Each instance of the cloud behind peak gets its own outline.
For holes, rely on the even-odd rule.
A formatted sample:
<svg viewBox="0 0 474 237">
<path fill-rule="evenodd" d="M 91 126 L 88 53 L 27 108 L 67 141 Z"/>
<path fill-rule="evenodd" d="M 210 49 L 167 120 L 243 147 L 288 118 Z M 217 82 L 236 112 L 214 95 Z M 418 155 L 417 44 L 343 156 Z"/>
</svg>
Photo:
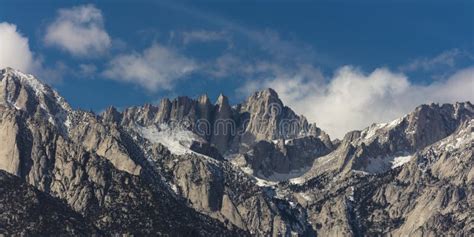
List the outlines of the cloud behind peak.
<svg viewBox="0 0 474 237">
<path fill-rule="evenodd" d="M 324 80 L 319 79 L 313 80 L 298 72 L 291 74 L 280 74 L 271 79 L 259 80 L 249 80 L 239 91 L 249 92 L 256 89 L 270 87 L 274 88 L 279 94 L 281 99 L 297 112 L 304 115 L 335 138 L 342 138 L 346 132 L 356 129 L 362 129 L 374 122 L 387 122 L 397 118 L 413 110 L 416 106 L 426 103 L 451 103 L 459 101 L 474 101 L 474 68 L 472 67 L 461 70 L 441 81 L 437 81 L 427 85 L 413 84 L 406 75 L 394 72 L 386 68 L 378 68 L 370 73 L 365 73 L 352 66 L 345 66 L 338 69 L 331 78 Z"/>
</svg>

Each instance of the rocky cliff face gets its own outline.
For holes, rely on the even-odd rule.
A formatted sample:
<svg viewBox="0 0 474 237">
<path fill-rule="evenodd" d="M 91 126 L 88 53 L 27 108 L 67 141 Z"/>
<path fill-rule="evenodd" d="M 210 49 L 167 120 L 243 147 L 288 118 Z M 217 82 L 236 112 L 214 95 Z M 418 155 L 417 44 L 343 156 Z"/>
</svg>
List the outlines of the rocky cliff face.
<svg viewBox="0 0 474 237">
<path fill-rule="evenodd" d="M 364 130 L 351 132 L 346 135 L 336 150 L 328 155 L 317 160 L 313 165 L 315 173 L 326 171 L 337 172 L 349 172 L 353 170 L 361 171 L 371 173 L 383 173 L 389 170 L 394 165 L 404 159 L 410 159 L 415 153 L 428 146 L 450 135 L 464 123 L 471 120 L 474 116 L 474 106 L 469 102 L 464 103 L 446 104 L 441 106 L 437 104 L 425 105 L 419 106 L 411 113 L 389 123 L 383 124 L 374 124 Z"/>
<path fill-rule="evenodd" d="M 103 234 L 90 222 L 74 211 L 68 206 L 63 203 L 60 199 L 54 198 L 42 192 L 27 184 L 17 177 L 0 169 L 0 233 L 8 235 L 98 235 Z"/>
<path fill-rule="evenodd" d="M 5 130 L 0 132 L 2 141 L 7 141 L 1 146 L 0 168 L 17 176 L 40 191 L 63 201 L 74 211 L 94 225 L 89 231 L 98 230 L 103 233 L 138 234 L 165 234 L 173 232 L 184 235 L 214 235 L 223 233 L 234 234 L 240 233 L 245 235 L 244 231 L 223 224 L 207 216 L 200 214 L 185 204 L 184 200 L 174 194 L 158 175 L 150 170 L 145 170 L 144 161 L 136 147 L 118 127 L 102 125 L 94 115 L 78 111 L 70 111 L 66 117 L 60 117 L 62 111 L 51 109 L 61 104 L 54 104 L 63 100 L 55 93 L 35 79 L 12 69 L 2 70 L 1 89 L 5 92 L 0 110 L 1 111 L 0 124 Z M 9 91 L 26 91 L 22 96 L 12 97 Z M 19 101 L 33 102 L 31 107 L 21 107 Z M 46 228 L 60 223 L 52 221 L 49 223 L 40 223 Z M 31 81 L 46 89 L 39 92 Z M 50 100 L 50 108 L 42 102 Z M 8 231 L 16 232 L 12 226 Z M 12 89 L 13 82 L 17 86 Z M 9 86 L 7 91 L 4 86 Z"/>
<path fill-rule="evenodd" d="M 470 213 L 473 209 L 473 167 L 474 157 L 473 136 L 474 122 L 472 118 L 461 123 L 455 131 L 448 136 L 421 149 L 403 164 L 398 164 L 387 171 L 376 175 L 354 170 L 348 173 L 332 176 L 327 173 L 321 173 L 305 181 L 296 179 L 281 188 L 280 192 L 286 193 L 288 198 L 298 201 L 307 208 L 310 221 L 319 234 L 324 235 L 339 236 L 354 235 L 358 236 L 373 235 L 419 236 L 454 235 L 472 235 L 474 228 L 471 224 L 474 216 Z"/>
<path fill-rule="evenodd" d="M 243 154 L 239 155 L 232 160 L 233 164 L 243 169 L 248 169 L 252 175 L 268 180 L 275 181 L 284 181 L 299 176 L 308 171 L 316 159 L 331 152 L 332 148 L 319 139 L 311 136 L 296 138 L 291 140 L 279 139 L 271 141 L 262 140 L 254 145 L 251 150 Z"/>
<path fill-rule="evenodd" d="M 212 105 L 206 94 L 195 100 L 185 97 L 179 97 L 173 100 L 163 99 L 158 106 L 149 105 L 127 108 L 121 113 L 114 108 L 110 108 L 101 116 L 104 122 L 113 122 L 125 127 L 134 127 L 138 126 L 145 127 L 167 124 L 171 127 L 190 130 L 217 148 L 221 154 L 230 156 L 248 151 L 258 142 L 263 140 L 268 141 L 278 139 L 291 139 L 309 136 L 313 136 L 321 140 L 331 149 L 332 145 L 330 137 L 314 124 L 308 123 L 305 117 L 297 115 L 282 103 L 275 91 L 268 89 L 251 95 L 244 103 L 231 107 L 226 96 L 220 95 L 216 103 Z"/>
<path fill-rule="evenodd" d="M 316 157 L 326 154 L 335 148 L 328 135 L 314 124 L 309 124 L 305 117 L 296 115 L 291 109 L 285 106 L 273 89 L 266 89 L 250 96 L 244 103 L 231 107 L 226 96 L 220 95 L 214 105 L 205 94 L 196 100 L 185 97 L 179 97 L 173 100 L 163 99 L 158 106 L 151 105 L 127 108 L 121 113 L 111 106 L 101 117 L 103 124 L 111 124 L 150 135 L 150 131 L 159 136 L 165 133 L 172 133 L 176 144 L 170 151 L 176 154 L 184 153 L 173 148 L 177 146 L 181 149 L 190 149 L 208 156 L 216 157 L 215 152 L 207 148 L 213 147 L 218 150 L 220 156 L 229 158 L 240 157 L 249 168 L 262 172 L 266 178 L 273 173 L 297 172 L 310 166 Z M 284 150 L 283 154 L 278 147 L 268 146 L 263 144 L 282 139 L 287 143 L 292 143 L 288 146 L 289 154 Z M 269 165 L 259 168 L 260 164 L 265 163 L 269 159 L 278 159 L 284 163 L 278 167 Z M 269 154 L 278 153 L 277 158 L 270 158 Z M 188 131 L 194 134 L 184 135 L 183 131 Z M 173 142 L 160 139 L 160 143 Z M 177 132 L 183 135 L 179 137 L 174 136 Z M 192 141 L 185 137 L 192 136 Z"/>
<path fill-rule="evenodd" d="M 332 142 L 324 132 L 285 106 L 274 91 L 269 89 L 254 94 L 241 104 L 230 106 L 227 98 L 222 94 L 214 105 L 206 95 L 195 100 L 181 96 L 173 100 L 164 99 L 157 105 L 127 108 L 121 112 L 110 106 L 102 115 L 72 109 L 59 94 L 32 76 L 12 69 L 0 70 L 0 171 L 0 233 L 11 234 L 42 235 L 57 233 L 68 235 L 110 234 L 208 236 L 363 236 L 368 235 L 423 236 L 440 234 L 469 236 L 474 233 L 472 210 L 474 179 L 473 141 L 474 109 L 470 102 L 442 105 L 422 105 L 410 114 L 386 124 L 375 124 L 363 130 L 348 133 L 342 141 Z"/>
</svg>

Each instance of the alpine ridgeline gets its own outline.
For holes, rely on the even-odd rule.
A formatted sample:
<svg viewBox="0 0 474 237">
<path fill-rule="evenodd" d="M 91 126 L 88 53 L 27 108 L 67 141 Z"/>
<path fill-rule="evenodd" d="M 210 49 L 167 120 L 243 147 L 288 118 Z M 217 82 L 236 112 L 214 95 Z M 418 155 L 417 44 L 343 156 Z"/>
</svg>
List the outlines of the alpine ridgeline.
<svg viewBox="0 0 474 237">
<path fill-rule="evenodd" d="M 326 133 L 284 105 L 274 90 L 268 89 L 253 94 L 243 103 L 232 106 L 223 94 L 213 104 L 205 94 L 196 100 L 186 97 L 162 100 L 159 104 L 127 108 L 121 112 L 111 106 L 101 115 L 74 109 L 55 91 L 34 77 L 10 68 L 0 70 L 0 170 L 0 233 L 10 235 L 116 235 L 239 236 L 361 236 L 370 235 L 425 236 L 438 235 L 469 236 L 474 234 L 474 151 L 473 146 L 474 108 L 470 102 L 439 105 L 421 105 L 410 114 L 386 124 L 374 124 L 364 130 L 350 132 L 340 141 L 331 141 Z"/>
</svg>

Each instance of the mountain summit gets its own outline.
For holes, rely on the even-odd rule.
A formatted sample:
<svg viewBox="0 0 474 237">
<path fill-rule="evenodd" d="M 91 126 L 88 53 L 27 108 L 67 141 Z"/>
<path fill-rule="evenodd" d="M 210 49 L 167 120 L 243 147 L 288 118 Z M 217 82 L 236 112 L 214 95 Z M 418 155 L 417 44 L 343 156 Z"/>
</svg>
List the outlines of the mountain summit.
<svg viewBox="0 0 474 237">
<path fill-rule="evenodd" d="M 206 94 L 196 99 L 185 97 L 162 99 L 160 103 L 126 108 L 120 111 L 112 106 L 99 115 L 74 109 L 54 90 L 31 75 L 9 68 L 0 71 L 0 167 L 0 219 L 0 234 L 48 235 L 53 230 L 66 235 L 103 235 L 128 234 L 137 235 L 232 236 L 357 236 L 374 235 L 419 236 L 440 234 L 469 236 L 473 233 L 472 201 L 474 192 L 473 155 L 474 108 L 471 102 L 439 105 L 421 105 L 407 115 L 386 124 L 374 124 L 360 131 L 349 132 L 342 141 L 332 141 L 326 133 L 283 104 L 274 90 L 268 89 L 254 93 L 242 103 L 232 106 L 223 94 L 213 104 Z"/>
</svg>

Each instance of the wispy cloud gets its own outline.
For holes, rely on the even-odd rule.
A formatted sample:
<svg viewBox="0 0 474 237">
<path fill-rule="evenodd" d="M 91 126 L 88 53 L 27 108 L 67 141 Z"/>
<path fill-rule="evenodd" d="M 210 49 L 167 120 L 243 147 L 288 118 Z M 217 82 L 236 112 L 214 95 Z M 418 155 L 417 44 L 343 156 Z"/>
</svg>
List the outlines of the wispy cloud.
<svg viewBox="0 0 474 237">
<path fill-rule="evenodd" d="M 310 63 L 315 62 L 315 52 L 310 46 L 300 42 L 283 39 L 277 32 L 268 30 L 260 31 L 256 31 L 246 30 L 244 35 L 247 41 L 236 43 L 234 48 L 225 50 L 221 56 L 207 62 L 201 69 L 205 73 L 210 75 L 215 78 L 220 78 L 240 76 L 253 79 L 273 76 L 284 71 L 293 71 L 304 67 Z"/>
<path fill-rule="evenodd" d="M 425 71 L 430 71 L 437 68 L 441 67 L 446 68 L 452 68 L 456 66 L 457 60 L 468 55 L 467 53 L 455 48 L 450 50 L 445 51 L 431 58 L 420 58 L 413 60 L 409 63 L 400 67 L 400 71 L 408 72 L 420 70 Z"/>
<path fill-rule="evenodd" d="M 198 65 L 193 60 L 182 55 L 172 49 L 156 43 L 151 46 L 140 53 L 134 52 L 127 54 L 118 55 L 109 62 L 103 74 L 107 78 L 118 81 L 123 81 L 137 84 L 150 91 L 164 90 L 168 90 L 172 89 L 177 80 L 181 79 L 188 75 L 197 69 Z"/>
<path fill-rule="evenodd" d="M 97 9 L 94 5 L 83 5 L 65 9 L 60 9 L 56 18 L 47 28 L 44 40 L 47 45 L 55 46 L 66 51 L 75 56 L 87 57 L 103 54 L 111 45 L 111 39 L 104 27 L 104 19 L 101 10 Z"/>
<path fill-rule="evenodd" d="M 79 64 L 79 68 L 78 73 L 80 77 L 89 78 L 93 77 L 98 71 L 98 69 L 96 65 L 92 64 Z"/>
<path fill-rule="evenodd" d="M 285 39 L 277 32 L 269 29 L 261 30 L 262 31 L 254 30 L 248 30 L 248 29 L 244 31 L 246 36 L 252 41 L 254 41 L 259 48 L 263 51 L 267 53 L 271 56 L 273 60 L 279 60 L 297 62 L 301 62 L 317 60 L 316 55 L 315 49 L 311 46 L 303 42 L 298 41 L 294 39 Z"/>
<path fill-rule="evenodd" d="M 457 72 L 444 80 L 427 85 L 418 85 L 411 83 L 407 76 L 389 70 L 385 68 L 379 68 L 368 74 L 364 73 L 354 67 L 346 66 L 337 70 L 333 77 L 326 79 L 322 79 L 318 76 L 317 70 L 311 70 L 311 74 L 296 71 L 292 74 L 280 74 L 275 77 L 261 80 L 249 80 L 242 88 L 238 89 L 239 93 L 249 93 L 257 89 L 272 87 L 279 93 L 283 101 L 298 112 L 308 117 L 311 121 L 315 122 L 334 137 L 341 138 L 347 131 L 364 128 L 374 122 L 387 122 L 409 112 L 419 105 L 424 103 L 439 102 L 474 101 L 474 68 L 468 68 Z"/>
<path fill-rule="evenodd" d="M 198 43 L 207 42 L 224 41 L 230 43 L 231 41 L 231 36 L 227 33 L 224 31 L 199 30 L 193 30 L 191 31 L 186 31 L 180 32 L 183 44 Z"/>
<path fill-rule="evenodd" d="M 253 62 L 244 60 L 238 56 L 234 54 L 230 53 L 225 53 L 220 56 L 206 63 L 202 64 L 200 69 L 202 73 L 207 74 L 211 76 L 211 78 L 218 79 L 225 78 L 231 76 L 249 76 L 256 73 Z"/>
</svg>

